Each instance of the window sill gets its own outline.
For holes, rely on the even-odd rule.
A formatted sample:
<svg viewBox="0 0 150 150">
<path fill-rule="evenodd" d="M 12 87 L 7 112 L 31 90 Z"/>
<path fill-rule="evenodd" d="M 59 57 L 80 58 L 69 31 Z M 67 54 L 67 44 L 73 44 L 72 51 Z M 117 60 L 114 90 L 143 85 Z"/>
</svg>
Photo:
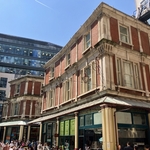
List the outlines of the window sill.
<svg viewBox="0 0 150 150">
<path fill-rule="evenodd" d="M 128 43 L 121 41 L 119 41 L 119 44 L 122 46 L 128 46 L 132 48 L 132 50 L 134 45 L 130 44 L 132 43 Z"/>
<path fill-rule="evenodd" d="M 55 79 L 55 77 L 51 77 L 49 80 L 49 82 Z"/>
<path fill-rule="evenodd" d="M 58 106 L 52 106 L 43 110 L 42 111 L 42 112 L 47 111 L 54 109 L 58 108 L 56 107 Z"/>
<path fill-rule="evenodd" d="M 90 50 L 91 50 L 92 46 L 89 47 L 82 52 L 83 56 L 85 54 Z"/>
<path fill-rule="evenodd" d="M 136 88 L 129 87 L 118 85 L 116 87 L 124 89 L 126 89 L 139 92 L 146 93 L 144 90 L 134 89 Z"/>
<path fill-rule="evenodd" d="M 71 64 L 70 64 L 66 66 L 65 69 L 66 71 L 69 67 L 70 69 Z"/>
<path fill-rule="evenodd" d="M 60 104 L 59 106 L 61 106 L 71 102 L 75 101 L 75 99 L 70 99 Z"/>
<path fill-rule="evenodd" d="M 96 88 L 92 89 L 84 93 L 80 94 L 77 98 L 79 98 L 86 95 L 87 94 L 88 94 L 95 91 L 99 89 L 100 88 Z"/>
</svg>

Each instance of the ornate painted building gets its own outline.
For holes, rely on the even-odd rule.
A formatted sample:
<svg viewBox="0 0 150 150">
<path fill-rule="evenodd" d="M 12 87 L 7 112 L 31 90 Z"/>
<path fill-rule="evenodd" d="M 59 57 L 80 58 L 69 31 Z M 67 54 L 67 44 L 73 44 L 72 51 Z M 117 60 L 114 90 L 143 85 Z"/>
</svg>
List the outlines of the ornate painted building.
<svg viewBox="0 0 150 150">
<path fill-rule="evenodd" d="M 39 123 L 31 125 L 33 126 L 28 126 L 27 123 L 32 120 L 36 118 L 40 117 L 41 111 L 41 106 L 42 102 L 41 95 L 41 90 L 43 81 L 43 77 L 39 76 L 26 75 L 26 76 L 15 79 L 9 82 L 10 84 L 10 97 L 5 101 L 3 106 L 2 123 L 0 123 L 0 125 L 2 128 L 1 132 L 3 132 L 3 141 L 8 142 L 12 140 L 38 140 L 39 136 Z"/>
<path fill-rule="evenodd" d="M 84 149 L 84 144 L 88 145 L 91 149 L 95 149 L 103 147 L 104 150 L 117 150 L 116 146 L 120 144 L 125 147 L 127 140 L 142 147 L 145 144 L 150 144 L 150 112 L 150 30 L 150 26 L 133 17 L 126 14 L 102 2 L 94 11 L 92 14 L 59 53 L 44 65 L 45 72 L 42 101 L 42 117 L 29 122 L 30 125 L 37 122 L 41 122 L 40 128 L 41 134 L 39 138 L 43 142 L 47 142 L 52 146 L 56 146 L 63 148 L 66 140 L 68 141 L 70 150 L 79 148 Z"/>
</svg>

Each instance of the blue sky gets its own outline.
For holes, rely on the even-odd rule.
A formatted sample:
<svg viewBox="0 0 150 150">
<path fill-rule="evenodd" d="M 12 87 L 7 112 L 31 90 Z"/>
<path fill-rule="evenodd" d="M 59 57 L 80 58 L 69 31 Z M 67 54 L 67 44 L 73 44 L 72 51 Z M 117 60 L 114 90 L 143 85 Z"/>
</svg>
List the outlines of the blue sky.
<svg viewBox="0 0 150 150">
<path fill-rule="evenodd" d="M 74 34 L 92 13 L 96 8 L 102 1 L 100 0 L 0 0 L 0 33 L 17 36 L 49 42 L 54 43 L 58 45 L 65 46 L 70 39 Z M 104 0 L 104 2 L 117 9 L 129 15 L 132 15 L 136 8 L 135 5 L 135 0 Z"/>
</svg>

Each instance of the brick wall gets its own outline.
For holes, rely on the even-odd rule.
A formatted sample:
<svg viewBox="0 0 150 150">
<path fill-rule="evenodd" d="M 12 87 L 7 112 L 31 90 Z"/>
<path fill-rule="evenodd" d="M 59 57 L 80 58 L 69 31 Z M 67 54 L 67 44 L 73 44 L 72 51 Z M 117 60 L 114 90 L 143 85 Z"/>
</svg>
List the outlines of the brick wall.
<svg viewBox="0 0 150 150">
<path fill-rule="evenodd" d="M 114 42 L 118 43 L 119 41 L 119 36 L 118 27 L 118 23 L 117 19 L 110 17 L 110 32 L 113 43 Z"/>
<path fill-rule="evenodd" d="M 20 96 L 24 95 L 25 88 L 26 82 L 27 81 L 23 81 L 22 83 L 21 81 L 20 92 Z"/>
<path fill-rule="evenodd" d="M 41 88 L 41 82 L 34 82 L 34 95 L 40 96 Z"/>
<path fill-rule="evenodd" d="M 131 31 L 132 39 L 133 49 L 137 51 L 140 51 L 139 38 L 138 33 L 138 29 L 132 26 L 131 27 Z"/>
<path fill-rule="evenodd" d="M 91 32 L 92 42 L 92 47 L 94 47 L 94 46 L 98 41 L 98 21 L 97 20 L 92 24 L 91 28 Z"/>
</svg>

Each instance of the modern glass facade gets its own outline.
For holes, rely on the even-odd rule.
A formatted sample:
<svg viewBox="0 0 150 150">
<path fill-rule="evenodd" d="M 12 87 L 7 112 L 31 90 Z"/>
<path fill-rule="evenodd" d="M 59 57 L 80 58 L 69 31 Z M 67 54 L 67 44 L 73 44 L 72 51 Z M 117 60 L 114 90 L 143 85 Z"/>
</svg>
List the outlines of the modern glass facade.
<svg viewBox="0 0 150 150">
<path fill-rule="evenodd" d="M 51 43 L 40 41 L 29 39 L 18 37 L 11 36 L 2 34 L 0 34 L 0 64 L 1 62 L 0 68 L 0 72 L 8 73 L 12 73 L 18 75 L 32 74 L 33 75 L 43 75 L 44 72 L 43 65 L 57 53 L 62 47 Z"/>
</svg>

